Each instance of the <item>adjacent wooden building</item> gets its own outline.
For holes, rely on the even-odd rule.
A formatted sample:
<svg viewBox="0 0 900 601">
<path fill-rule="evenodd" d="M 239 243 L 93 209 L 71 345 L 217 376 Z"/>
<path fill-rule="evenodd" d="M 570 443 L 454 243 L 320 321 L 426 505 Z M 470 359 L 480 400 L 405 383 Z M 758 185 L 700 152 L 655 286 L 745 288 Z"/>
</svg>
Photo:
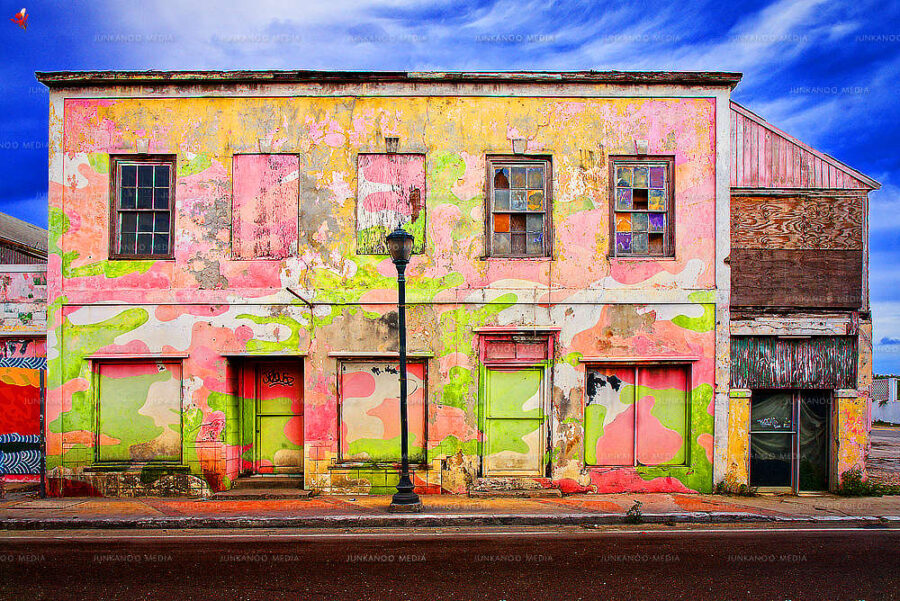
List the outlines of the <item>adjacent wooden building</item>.
<svg viewBox="0 0 900 601">
<path fill-rule="evenodd" d="M 731 102 L 731 384 L 728 484 L 801 491 L 820 490 L 836 486 L 842 474 L 851 469 L 864 470 L 869 428 L 872 342 L 868 292 L 868 193 L 880 186 L 874 180 L 792 137 L 735 102 Z"/>
</svg>

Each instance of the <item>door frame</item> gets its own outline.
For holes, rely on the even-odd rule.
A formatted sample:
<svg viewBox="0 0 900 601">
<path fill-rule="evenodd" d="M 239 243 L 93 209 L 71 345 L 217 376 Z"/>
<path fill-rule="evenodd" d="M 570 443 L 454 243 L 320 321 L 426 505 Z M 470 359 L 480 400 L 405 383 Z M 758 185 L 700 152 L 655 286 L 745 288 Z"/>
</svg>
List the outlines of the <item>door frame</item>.
<svg viewBox="0 0 900 601">
<path fill-rule="evenodd" d="M 260 356 L 243 357 L 240 363 L 238 379 L 238 392 L 240 400 L 238 406 L 239 428 L 241 447 L 251 444 L 251 466 L 249 470 L 240 470 L 237 477 L 270 476 L 288 476 L 304 478 L 306 465 L 305 448 L 306 437 L 305 432 L 305 403 L 306 397 L 304 356 L 291 357 L 258 355 Z M 280 473 L 276 472 L 264 473 L 259 472 L 260 453 L 259 444 L 259 391 L 260 365 L 273 363 L 290 364 L 297 364 L 299 368 L 300 385 L 301 395 L 300 404 L 303 410 L 304 426 L 303 444 L 301 448 L 304 454 L 303 461 L 303 467 L 302 471 Z M 252 426 L 249 441 L 245 435 L 246 420 L 252 419 Z M 246 389 L 248 382 L 247 377 L 248 373 L 252 375 L 250 390 Z"/>
<path fill-rule="evenodd" d="M 550 426 L 551 412 L 549 407 L 552 388 L 552 364 L 554 353 L 555 332 L 509 329 L 503 331 L 494 331 L 479 335 L 479 379 L 477 400 L 479 437 L 478 450 L 478 475 L 483 478 L 498 477 L 540 478 L 550 476 L 550 460 L 548 451 L 551 447 L 550 437 L 552 430 Z M 519 472 L 504 472 L 487 474 L 485 463 L 485 455 L 488 433 L 486 427 L 488 370 L 509 371 L 524 369 L 541 369 L 540 404 L 542 419 L 540 429 L 541 453 L 539 474 L 526 474 Z M 511 357 L 501 358 L 488 357 L 487 344 L 493 342 L 521 342 L 525 339 L 532 345 L 538 342 L 545 346 L 544 359 Z"/>
<path fill-rule="evenodd" d="M 754 432 L 752 428 L 752 411 L 753 393 L 766 391 L 790 393 L 792 397 L 791 401 L 792 431 L 782 433 L 791 435 L 791 474 L 789 486 L 760 486 L 755 488 L 760 492 L 767 493 L 789 493 L 796 494 L 807 493 L 814 494 L 826 491 L 802 491 L 799 487 L 800 431 L 799 411 L 802 392 L 807 391 L 820 391 L 829 395 L 829 405 L 826 422 L 826 463 L 825 467 L 827 475 L 826 490 L 831 490 L 833 480 L 832 467 L 834 453 L 832 436 L 834 431 L 835 407 L 835 389 L 793 388 L 780 389 L 766 388 L 751 389 L 750 408 L 747 414 L 748 424 L 747 467 L 747 484 L 752 487 L 752 440 L 753 434 L 765 434 L 774 432 Z"/>
</svg>

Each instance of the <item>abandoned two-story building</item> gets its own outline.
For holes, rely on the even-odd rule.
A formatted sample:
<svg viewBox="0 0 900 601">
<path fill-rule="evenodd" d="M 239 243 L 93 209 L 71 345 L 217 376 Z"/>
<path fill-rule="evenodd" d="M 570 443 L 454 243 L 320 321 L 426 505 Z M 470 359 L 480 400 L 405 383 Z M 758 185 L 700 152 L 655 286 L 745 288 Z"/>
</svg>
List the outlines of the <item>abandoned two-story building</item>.
<svg viewBox="0 0 900 601">
<path fill-rule="evenodd" d="M 866 293 L 866 194 L 878 183 L 789 137 L 730 100 L 740 74 L 711 72 L 452 73 L 246 71 L 238 72 L 62 72 L 37 74 L 50 89 L 50 226 L 48 338 L 47 457 L 52 493 L 120 495 L 218 491 L 263 477 L 330 494 L 392 492 L 400 450 L 396 271 L 388 257 L 383 237 L 399 223 L 415 236 L 407 274 L 410 443 L 415 485 L 421 493 L 544 488 L 568 492 L 711 491 L 717 483 L 815 491 L 836 486 L 847 469 L 864 468 L 871 340 Z"/>
</svg>

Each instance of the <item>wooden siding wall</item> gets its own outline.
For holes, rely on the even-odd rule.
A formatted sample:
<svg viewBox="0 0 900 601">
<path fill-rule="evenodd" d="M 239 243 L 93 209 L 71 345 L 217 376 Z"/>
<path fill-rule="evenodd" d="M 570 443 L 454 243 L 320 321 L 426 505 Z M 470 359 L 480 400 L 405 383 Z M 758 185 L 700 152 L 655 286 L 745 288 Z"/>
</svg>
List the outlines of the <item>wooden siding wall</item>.
<svg viewBox="0 0 900 601">
<path fill-rule="evenodd" d="M 732 307 L 775 307 L 859 309 L 862 303 L 864 233 L 865 190 L 856 191 L 797 191 L 788 195 L 732 194 L 731 227 Z"/>
<path fill-rule="evenodd" d="M 816 151 L 785 134 L 742 107 L 732 104 L 731 117 L 731 187 L 746 188 L 820 188 L 843 189 L 871 189 L 871 184 L 853 176 L 849 168 L 840 166 L 839 162 Z"/>
<path fill-rule="evenodd" d="M 835 389 L 856 387 L 857 365 L 857 340 L 855 336 L 841 337 L 814 337 L 806 339 L 785 339 L 774 337 L 752 336 L 737 336 L 731 338 L 731 386 L 735 388 L 816 388 Z"/>
</svg>

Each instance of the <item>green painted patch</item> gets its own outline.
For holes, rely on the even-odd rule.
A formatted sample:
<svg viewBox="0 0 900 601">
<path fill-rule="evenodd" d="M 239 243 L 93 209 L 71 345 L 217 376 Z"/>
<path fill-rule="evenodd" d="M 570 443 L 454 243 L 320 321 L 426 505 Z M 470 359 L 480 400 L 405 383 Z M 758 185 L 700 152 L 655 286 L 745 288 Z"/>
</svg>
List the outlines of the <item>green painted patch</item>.
<svg viewBox="0 0 900 601">
<path fill-rule="evenodd" d="M 401 449 L 401 436 L 390 439 L 359 439 L 350 442 L 348 446 L 348 455 L 354 461 L 360 460 L 376 463 L 400 461 Z M 415 445 L 413 435 L 408 435 L 408 447 L 409 461 L 417 463 L 421 463 L 425 461 L 424 449 L 420 446 Z"/>
<path fill-rule="evenodd" d="M 689 317 L 685 315 L 677 315 L 671 319 L 673 324 L 683 328 L 698 332 L 707 332 L 713 330 L 715 326 L 715 305 L 709 304 L 703 304 L 703 314 L 698 317 Z"/>
<path fill-rule="evenodd" d="M 99 174 L 108 174 L 109 170 L 109 155 L 106 153 L 88 153 L 88 161 L 93 171 Z"/>
<path fill-rule="evenodd" d="M 212 165 L 212 160 L 207 154 L 199 154 L 189 161 L 178 161 L 177 174 L 179 177 L 183 177 L 199 173 L 208 168 Z"/>
</svg>

